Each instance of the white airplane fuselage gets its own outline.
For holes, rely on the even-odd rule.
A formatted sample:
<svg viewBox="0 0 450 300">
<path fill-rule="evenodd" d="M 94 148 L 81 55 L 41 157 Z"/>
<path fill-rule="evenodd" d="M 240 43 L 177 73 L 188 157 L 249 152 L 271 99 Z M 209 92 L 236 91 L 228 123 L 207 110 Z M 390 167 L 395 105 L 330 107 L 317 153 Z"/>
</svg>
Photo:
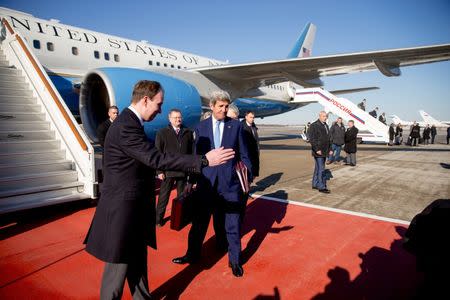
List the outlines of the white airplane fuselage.
<svg viewBox="0 0 450 300">
<path fill-rule="evenodd" d="M 0 8 L 0 17 L 8 20 L 13 28 L 22 34 L 60 92 L 70 108 L 76 113 L 77 100 L 75 95 L 71 94 L 67 86 L 59 86 L 59 81 L 65 80 L 71 82 L 74 87 L 80 84 L 83 77 L 89 70 L 107 67 L 126 67 L 154 71 L 195 82 L 205 106 L 207 97 L 217 86 L 191 69 L 203 67 L 223 65 L 228 63 L 226 62 L 189 53 L 150 44 L 146 41 L 137 41 L 76 27 L 62 24 L 57 20 L 46 20 L 37 18 L 29 14 L 5 8 Z M 250 97 L 258 100 L 247 99 L 241 105 L 246 105 L 255 108 L 260 101 L 263 109 L 269 105 L 269 110 L 279 113 L 300 107 L 298 104 L 290 106 L 287 102 L 293 98 L 293 85 L 290 81 L 252 89 Z M 230 89 L 230 93 L 234 99 L 247 95 L 241 91 Z M 260 116 L 272 115 L 261 113 Z"/>
</svg>

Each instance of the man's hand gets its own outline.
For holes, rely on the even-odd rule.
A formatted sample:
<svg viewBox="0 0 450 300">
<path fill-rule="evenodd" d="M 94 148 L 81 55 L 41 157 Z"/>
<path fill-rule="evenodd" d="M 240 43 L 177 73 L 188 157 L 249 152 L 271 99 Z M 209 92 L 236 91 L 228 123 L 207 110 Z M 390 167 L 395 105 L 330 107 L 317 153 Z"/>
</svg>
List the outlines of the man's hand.
<svg viewBox="0 0 450 300">
<path fill-rule="evenodd" d="M 224 149 L 224 147 L 219 147 L 221 148 L 211 150 L 205 155 L 208 161 L 209 166 L 216 166 L 224 163 L 234 158 L 235 153 L 233 149 Z"/>
<path fill-rule="evenodd" d="M 160 173 L 159 175 L 158 173 L 158 177 L 160 180 L 164 180 L 165 178 L 165 177 L 164 173 Z"/>
<path fill-rule="evenodd" d="M 332 155 L 334 152 L 333 151 L 329 151 L 329 155 Z"/>
<path fill-rule="evenodd" d="M 322 155 L 322 151 L 320 150 L 319 150 L 315 152 L 319 155 Z"/>
</svg>

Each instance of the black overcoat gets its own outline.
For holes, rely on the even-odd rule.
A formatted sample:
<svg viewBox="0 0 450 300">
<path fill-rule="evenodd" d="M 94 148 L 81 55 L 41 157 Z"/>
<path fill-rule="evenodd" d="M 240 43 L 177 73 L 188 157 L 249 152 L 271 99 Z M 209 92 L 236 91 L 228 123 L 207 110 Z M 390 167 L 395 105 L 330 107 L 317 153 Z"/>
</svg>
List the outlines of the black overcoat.
<svg viewBox="0 0 450 300">
<path fill-rule="evenodd" d="M 252 166 L 252 173 L 253 177 L 255 177 L 259 176 L 259 169 L 260 161 L 259 156 L 260 158 L 259 142 L 258 129 L 254 123 L 253 122 L 252 126 L 248 126 L 246 120 L 245 122 L 245 118 L 242 122 L 243 128 L 243 134 L 245 139 L 247 143 L 247 146 L 248 152 Z M 252 128 L 254 129 L 254 133 L 253 135 Z"/>
<path fill-rule="evenodd" d="M 168 126 L 159 130 L 156 136 L 155 143 L 156 148 L 161 152 L 165 153 L 193 154 L 194 142 L 193 132 L 188 128 L 182 125 L 178 134 L 178 136 L 170 123 Z M 177 171 L 166 171 L 162 173 L 164 173 L 166 177 L 184 177 L 187 175 L 183 172 Z"/>
<path fill-rule="evenodd" d="M 196 173 L 201 172 L 201 156 L 170 154 L 161 154 L 148 139 L 138 117 L 127 107 L 117 118 L 109 128 L 105 142 L 103 171 L 104 175 L 104 180 L 98 205 L 85 241 L 86 245 L 86 251 L 103 261 L 113 263 L 127 263 L 147 246 L 156 247 L 155 216 L 155 169 L 168 170 L 172 169 Z"/>
<path fill-rule="evenodd" d="M 330 138 L 328 126 L 325 122 L 324 125 L 320 120 L 316 120 L 316 121 L 312 123 L 308 132 L 310 142 L 312 149 L 312 155 L 315 157 L 327 157 L 331 148 Z M 316 153 L 321 150 L 322 154 L 320 155 Z"/>
<path fill-rule="evenodd" d="M 354 126 L 352 127 L 347 129 L 346 133 L 345 134 L 345 142 L 344 151 L 347 153 L 356 153 L 357 151 L 357 135 L 359 130 Z"/>
</svg>

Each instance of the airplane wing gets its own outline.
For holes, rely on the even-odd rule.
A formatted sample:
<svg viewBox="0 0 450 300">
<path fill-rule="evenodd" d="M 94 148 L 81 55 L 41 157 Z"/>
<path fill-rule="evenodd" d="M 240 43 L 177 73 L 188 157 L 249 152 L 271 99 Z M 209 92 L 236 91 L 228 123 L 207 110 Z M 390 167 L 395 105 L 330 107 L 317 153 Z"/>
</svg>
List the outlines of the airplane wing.
<svg viewBox="0 0 450 300">
<path fill-rule="evenodd" d="M 332 94 L 337 95 L 353 93 L 357 93 L 365 91 L 373 90 L 377 90 L 381 88 L 378 87 L 360 87 L 362 88 L 344 89 L 340 90 L 336 90 L 328 91 Z"/>
<path fill-rule="evenodd" d="M 400 67 L 414 65 L 450 60 L 450 44 L 438 45 L 419 47 L 355 53 L 303 58 L 299 58 L 260 62 L 217 66 L 192 69 L 192 71 L 198 72 L 219 84 L 224 83 L 228 85 L 233 85 L 245 90 L 284 81 L 293 81 L 305 87 L 320 86 L 323 84 L 319 77 L 326 76 L 330 76 L 360 72 L 378 69 L 383 74 L 387 76 L 400 76 Z"/>
</svg>

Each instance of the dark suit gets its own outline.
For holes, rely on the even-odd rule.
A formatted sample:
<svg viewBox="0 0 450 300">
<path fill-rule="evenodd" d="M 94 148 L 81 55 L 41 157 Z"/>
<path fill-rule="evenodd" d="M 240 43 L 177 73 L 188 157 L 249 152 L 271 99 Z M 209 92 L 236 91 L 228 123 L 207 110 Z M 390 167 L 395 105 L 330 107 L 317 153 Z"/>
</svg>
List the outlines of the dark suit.
<svg viewBox="0 0 450 300">
<path fill-rule="evenodd" d="M 100 199 L 88 233 L 86 239 L 86 251 L 104 262 L 111 263 L 106 265 L 102 286 L 102 294 L 109 284 L 114 285 L 109 292 L 120 297 L 123 287 L 123 282 L 113 276 L 126 276 L 132 292 L 137 291 L 143 293 L 143 298 L 148 298 L 147 275 L 146 265 L 147 261 L 147 245 L 156 248 L 155 217 L 155 169 L 166 170 L 181 170 L 196 173 L 201 170 L 201 156 L 161 154 L 148 139 L 138 117 L 131 110 L 127 108 L 118 116 L 109 129 L 105 143 L 104 154 L 104 180 Z M 115 266 L 121 267 L 119 272 Z M 105 282 L 110 278 L 112 282 Z"/>
<path fill-rule="evenodd" d="M 196 198 L 192 226 L 189 233 L 189 237 L 187 255 L 192 258 L 199 258 L 203 241 L 205 237 L 211 215 L 213 213 L 217 245 L 220 248 L 224 247 L 228 241 L 228 251 L 230 263 L 235 264 L 239 263 L 241 251 L 240 232 L 240 213 L 246 203 L 238 177 L 234 168 L 239 159 L 243 161 L 251 174 L 251 163 L 248 155 L 247 146 L 243 135 L 242 124 L 238 121 L 227 117 L 224 121 L 224 125 L 221 145 L 225 148 L 231 148 L 235 150 L 235 158 L 220 166 L 204 168 L 197 181 L 198 200 Z M 195 131 L 195 148 L 196 154 L 203 155 L 215 148 L 213 135 L 212 118 L 211 117 L 199 123 Z"/>
<path fill-rule="evenodd" d="M 168 127 L 163 128 L 157 133 L 155 143 L 156 148 L 162 153 L 168 153 L 193 154 L 193 148 L 194 140 L 192 131 L 188 128 L 181 126 L 178 135 L 170 123 Z M 163 173 L 165 176 L 161 183 L 160 190 L 156 212 L 156 224 L 161 224 L 162 226 L 164 216 L 173 184 L 176 182 L 177 188 L 177 194 L 180 195 L 183 191 L 186 184 L 186 173 L 178 171 L 158 171 L 159 173 Z"/>
<path fill-rule="evenodd" d="M 316 120 L 316 121 L 312 123 L 308 131 L 310 143 L 312 148 L 312 154 L 315 160 L 315 167 L 312 182 L 312 186 L 319 189 L 326 189 L 326 181 L 324 177 L 325 160 L 331 149 L 330 137 L 328 125 L 325 123 L 320 122 L 320 120 Z M 316 154 L 320 150 L 322 154 Z"/>
<path fill-rule="evenodd" d="M 104 144 L 107 132 L 112 123 L 109 117 L 108 119 L 103 122 L 98 126 L 97 131 L 97 137 L 99 142 L 102 147 L 104 147 Z"/>
<path fill-rule="evenodd" d="M 254 123 L 250 127 L 247 123 L 244 118 L 242 122 L 244 136 L 247 143 L 248 151 L 252 166 L 252 175 L 255 177 L 259 176 L 259 171 L 260 161 L 259 157 L 260 155 L 259 146 L 259 142 L 258 129 Z"/>
</svg>

